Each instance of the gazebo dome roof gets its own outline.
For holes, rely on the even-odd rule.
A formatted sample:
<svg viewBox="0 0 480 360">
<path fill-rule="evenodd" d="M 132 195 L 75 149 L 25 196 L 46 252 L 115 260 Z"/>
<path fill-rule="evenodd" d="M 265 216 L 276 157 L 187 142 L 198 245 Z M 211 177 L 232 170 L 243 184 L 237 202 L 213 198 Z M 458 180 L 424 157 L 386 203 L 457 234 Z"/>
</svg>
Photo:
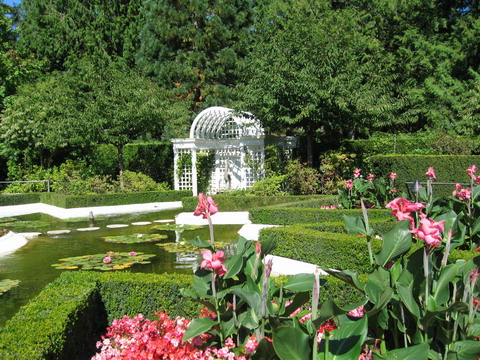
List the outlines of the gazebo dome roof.
<svg viewBox="0 0 480 360">
<path fill-rule="evenodd" d="M 201 139 L 238 139 L 244 137 L 260 137 L 264 134 L 264 130 L 260 124 L 259 120 L 255 118 L 250 113 L 244 113 L 245 115 L 235 113 L 233 109 L 216 106 L 207 108 L 198 114 L 194 120 L 190 132 L 190 138 Z"/>
</svg>

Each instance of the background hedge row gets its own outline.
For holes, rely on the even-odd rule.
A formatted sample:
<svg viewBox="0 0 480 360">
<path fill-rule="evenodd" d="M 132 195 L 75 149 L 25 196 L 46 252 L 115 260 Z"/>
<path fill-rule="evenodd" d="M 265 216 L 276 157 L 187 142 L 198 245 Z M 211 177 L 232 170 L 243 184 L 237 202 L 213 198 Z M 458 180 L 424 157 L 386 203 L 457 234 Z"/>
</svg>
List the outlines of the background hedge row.
<svg viewBox="0 0 480 360">
<path fill-rule="evenodd" d="M 298 224 L 321 223 L 343 220 L 343 216 L 344 214 L 352 216 L 361 216 L 361 209 L 325 209 L 311 208 L 289 207 L 285 207 L 269 206 L 271 207 L 254 208 L 249 211 L 251 223 L 262 224 L 293 225 Z M 387 209 L 369 209 L 369 218 L 373 220 L 378 219 L 389 219 L 391 216 L 391 211 Z"/>
<path fill-rule="evenodd" d="M 397 184 L 403 184 L 417 180 L 424 182 L 428 179 L 425 174 L 429 166 L 434 168 L 437 177 L 434 182 L 468 183 L 470 181 L 465 170 L 473 164 L 480 166 L 480 156 L 474 155 L 377 155 L 369 158 L 372 167 L 375 174 L 386 177 L 391 172 L 397 173 L 398 177 L 396 181 Z M 450 196 L 454 189 L 454 185 L 443 186 L 436 184 L 433 188 L 435 196 Z"/>
<path fill-rule="evenodd" d="M 219 207 L 219 211 L 249 211 L 254 208 L 272 205 L 304 201 L 314 202 L 317 205 L 311 207 L 319 207 L 322 205 L 330 205 L 338 203 L 338 196 L 334 195 L 317 195 L 295 196 L 247 196 L 241 195 L 237 196 L 225 195 L 213 195 L 212 197 Z M 194 211 L 197 205 L 198 201 L 197 197 L 188 197 L 182 198 L 182 203 L 185 211 Z"/>
<path fill-rule="evenodd" d="M 155 202 L 160 202 L 179 201 L 187 195 L 192 193 L 188 190 L 177 191 L 173 190 L 171 191 L 151 192 L 129 193 L 103 194 L 69 195 L 54 193 L 9 194 L 0 194 L 0 206 L 35 203 L 39 202 L 64 208 L 72 208 L 96 206 L 124 205 L 129 204 L 137 204 Z"/>
</svg>

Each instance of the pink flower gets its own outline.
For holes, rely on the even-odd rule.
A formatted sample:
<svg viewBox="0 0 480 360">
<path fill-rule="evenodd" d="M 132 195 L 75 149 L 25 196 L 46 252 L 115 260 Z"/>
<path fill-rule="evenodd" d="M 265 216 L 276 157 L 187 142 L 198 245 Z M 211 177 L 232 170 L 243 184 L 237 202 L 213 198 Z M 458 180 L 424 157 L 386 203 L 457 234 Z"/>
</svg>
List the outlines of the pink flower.
<svg viewBox="0 0 480 360">
<path fill-rule="evenodd" d="M 375 177 L 374 174 L 370 174 L 372 173 L 368 174 L 367 179 L 371 182 L 369 183 L 373 183 Z"/>
<path fill-rule="evenodd" d="M 353 185 L 353 180 L 349 179 L 347 180 L 345 180 L 345 185 L 346 189 L 352 189 Z"/>
<path fill-rule="evenodd" d="M 138 254 L 136 252 L 132 251 L 128 253 L 130 254 L 128 255 L 132 256 L 136 256 Z"/>
<path fill-rule="evenodd" d="M 357 168 L 358 169 L 355 169 L 353 173 L 355 178 L 357 178 L 361 177 L 361 170 Z"/>
<path fill-rule="evenodd" d="M 365 313 L 364 306 L 361 306 L 349 312 L 348 315 L 352 316 L 353 317 L 361 318 L 363 317 Z"/>
<path fill-rule="evenodd" d="M 245 345 L 245 350 L 246 354 L 250 354 L 254 353 L 258 345 L 255 334 L 253 334 L 247 341 Z"/>
<path fill-rule="evenodd" d="M 386 205 L 386 208 L 390 208 L 392 211 L 392 215 L 396 216 L 398 221 L 405 220 L 409 220 L 413 226 L 414 220 L 411 216 L 411 213 L 418 211 L 426 207 L 420 203 L 413 203 L 404 198 L 400 197 L 395 199 Z"/>
<path fill-rule="evenodd" d="M 103 263 L 107 264 L 111 263 L 112 260 L 110 256 L 106 256 L 108 257 L 103 258 Z"/>
<path fill-rule="evenodd" d="M 212 253 L 212 252 L 208 250 L 201 251 L 202 254 L 204 259 L 199 267 L 204 268 L 209 268 L 215 271 L 219 276 L 223 276 L 227 271 L 226 267 L 221 263 L 225 261 L 225 260 L 223 251 L 217 251 L 216 253 Z"/>
<path fill-rule="evenodd" d="M 218 212 L 218 208 L 216 203 L 213 201 L 212 197 L 205 197 L 204 193 L 199 193 L 198 198 L 198 204 L 194 212 L 195 217 L 196 216 L 200 216 L 200 215 L 205 219 Z"/>
<path fill-rule="evenodd" d="M 411 233 L 415 234 L 417 238 L 424 241 L 429 247 L 435 247 L 439 245 L 442 241 L 441 235 L 444 231 L 444 224 L 446 220 L 442 220 L 436 223 L 433 219 L 427 219 L 425 215 L 421 213 L 422 219 L 420 222 L 420 226 L 417 228 L 411 231 Z"/>
<path fill-rule="evenodd" d="M 460 184 L 456 184 L 455 189 L 452 194 L 452 196 L 457 196 L 460 201 L 469 200 L 471 199 L 471 190 L 462 188 Z"/>
<path fill-rule="evenodd" d="M 478 169 L 476 166 L 477 165 L 472 165 L 471 167 L 466 169 L 466 171 L 470 177 L 474 180 L 476 180 L 476 176 L 474 175 Z"/>
<path fill-rule="evenodd" d="M 435 171 L 433 167 L 429 167 L 427 172 L 424 174 L 427 175 L 430 179 L 431 180 L 436 178 Z"/>
<path fill-rule="evenodd" d="M 391 172 L 389 176 L 391 180 L 395 180 L 397 178 L 397 174 L 395 172 Z"/>
</svg>

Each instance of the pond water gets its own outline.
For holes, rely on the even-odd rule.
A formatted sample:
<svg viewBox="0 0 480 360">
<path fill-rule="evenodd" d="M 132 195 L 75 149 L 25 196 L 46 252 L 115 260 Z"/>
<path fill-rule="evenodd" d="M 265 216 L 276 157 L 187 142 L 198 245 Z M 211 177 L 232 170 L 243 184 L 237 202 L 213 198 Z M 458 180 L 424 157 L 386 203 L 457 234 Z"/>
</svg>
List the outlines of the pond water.
<svg viewBox="0 0 480 360">
<path fill-rule="evenodd" d="M 207 225 L 194 231 L 185 231 L 181 232 L 152 230 L 153 226 L 162 224 L 154 223 L 140 226 L 130 225 L 124 228 L 106 228 L 110 224 L 130 224 L 134 222 L 174 219 L 179 210 L 141 213 L 96 219 L 95 225 L 101 228 L 95 231 L 80 232 L 75 229 L 90 227 L 88 220 L 78 221 L 61 220 L 42 214 L 37 214 L 14 217 L 19 220 L 40 221 L 47 223 L 45 227 L 38 229 L 30 227 L 15 229 L 14 232 L 43 232 L 39 237 L 28 241 L 27 245 L 8 255 L 0 256 L 0 280 L 6 279 L 21 280 L 19 286 L 14 288 L 0 296 L 0 327 L 4 324 L 18 309 L 36 295 L 49 283 L 56 279 L 62 271 L 50 266 L 58 263 L 61 258 L 102 253 L 110 251 L 128 252 L 133 251 L 156 255 L 149 264 L 137 264 L 130 268 L 120 271 L 131 272 L 156 273 L 192 273 L 199 262 L 199 252 L 187 254 L 169 253 L 154 243 L 138 244 L 118 244 L 105 242 L 101 237 L 108 236 L 160 233 L 169 237 L 161 242 L 172 242 L 176 240 L 194 239 L 197 235 L 204 239 L 209 239 L 209 233 Z M 216 225 L 215 230 L 215 239 L 234 243 L 238 238 L 237 231 L 242 227 L 239 225 Z M 60 230 L 68 229 L 73 231 L 69 234 L 48 236 L 44 233 L 49 230 Z"/>
</svg>

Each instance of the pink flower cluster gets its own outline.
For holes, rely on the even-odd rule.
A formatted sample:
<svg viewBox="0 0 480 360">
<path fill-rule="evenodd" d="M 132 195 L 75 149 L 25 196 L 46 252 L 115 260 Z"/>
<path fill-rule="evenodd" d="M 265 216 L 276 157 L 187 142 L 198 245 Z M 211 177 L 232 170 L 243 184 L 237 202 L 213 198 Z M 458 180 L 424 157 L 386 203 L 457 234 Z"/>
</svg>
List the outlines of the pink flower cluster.
<svg viewBox="0 0 480 360">
<path fill-rule="evenodd" d="M 452 194 L 452 196 L 457 196 L 460 201 L 464 201 L 465 200 L 469 201 L 471 198 L 471 190 L 466 188 L 462 188 L 461 184 L 456 183 L 455 189 Z"/>
<path fill-rule="evenodd" d="M 357 169 L 354 170 L 354 178 L 359 178 L 363 175 L 361 175 L 361 170 L 357 168 Z"/>
<path fill-rule="evenodd" d="M 324 209 L 336 209 L 336 205 L 332 205 L 328 206 L 323 205 L 319 208 Z"/>
<path fill-rule="evenodd" d="M 437 247 L 442 241 L 441 235 L 444 231 L 444 224 L 446 220 L 442 220 L 436 223 L 433 219 L 427 219 L 425 214 L 420 214 L 423 220 L 420 220 L 420 224 L 418 228 L 412 230 L 411 233 L 415 234 L 417 238 L 424 241 L 429 248 Z"/>
<path fill-rule="evenodd" d="M 215 271 L 219 276 L 222 276 L 228 271 L 223 263 L 226 259 L 224 257 L 224 251 L 218 251 L 215 253 L 213 253 L 209 250 L 205 250 L 200 252 L 203 256 L 203 260 L 200 266 L 202 268 L 209 268 Z"/>
<path fill-rule="evenodd" d="M 219 349 L 211 346 L 205 346 L 205 340 L 211 335 L 201 335 L 189 341 L 182 342 L 183 336 L 191 321 L 178 317 L 172 321 L 166 313 L 157 314 L 160 320 L 153 320 L 145 319 L 142 314 L 131 318 L 126 316 L 122 319 L 116 319 L 108 329 L 106 336 L 102 337 L 102 341 L 96 344 L 100 351 L 91 360 L 115 360 L 119 359 L 130 360 L 160 360 L 164 359 L 175 360 L 212 360 L 217 359 L 240 360 L 247 360 L 249 355 L 255 352 L 258 343 L 253 335 L 247 342 L 245 346 L 245 354 L 236 355 L 232 350 L 237 346 L 231 338 L 227 338 L 223 347 Z"/>
<path fill-rule="evenodd" d="M 469 177 L 470 176 L 474 181 L 478 178 L 477 177 L 475 174 L 478 169 L 476 166 L 477 165 L 472 165 L 471 167 L 466 169 L 466 171 Z"/>
<path fill-rule="evenodd" d="M 428 176 L 430 180 L 432 180 L 436 178 L 436 176 L 435 171 L 433 167 L 429 167 L 426 173 L 424 174 Z"/>
<path fill-rule="evenodd" d="M 205 219 L 206 219 L 218 212 L 218 208 L 217 205 L 210 196 L 206 197 L 203 193 L 199 193 L 198 198 L 198 204 L 194 212 L 195 217 L 196 216 L 202 216 L 204 220 Z"/>
<path fill-rule="evenodd" d="M 412 226 L 414 225 L 414 220 L 410 213 L 418 211 L 426 207 L 420 203 L 415 203 L 411 202 L 404 198 L 400 197 L 395 199 L 386 205 L 386 208 L 390 208 L 392 210 L 392 214 L 396 217 L 398 221 L 405 220 L 409 220 Z"/>
<path fill-rule="evenodd" d="M 353 180 L 349 179 L 347 180 L 345 180 L 345 185 L 346 189 L 352 189 L 354 182 L 353 184 Z"/>
</svg>

